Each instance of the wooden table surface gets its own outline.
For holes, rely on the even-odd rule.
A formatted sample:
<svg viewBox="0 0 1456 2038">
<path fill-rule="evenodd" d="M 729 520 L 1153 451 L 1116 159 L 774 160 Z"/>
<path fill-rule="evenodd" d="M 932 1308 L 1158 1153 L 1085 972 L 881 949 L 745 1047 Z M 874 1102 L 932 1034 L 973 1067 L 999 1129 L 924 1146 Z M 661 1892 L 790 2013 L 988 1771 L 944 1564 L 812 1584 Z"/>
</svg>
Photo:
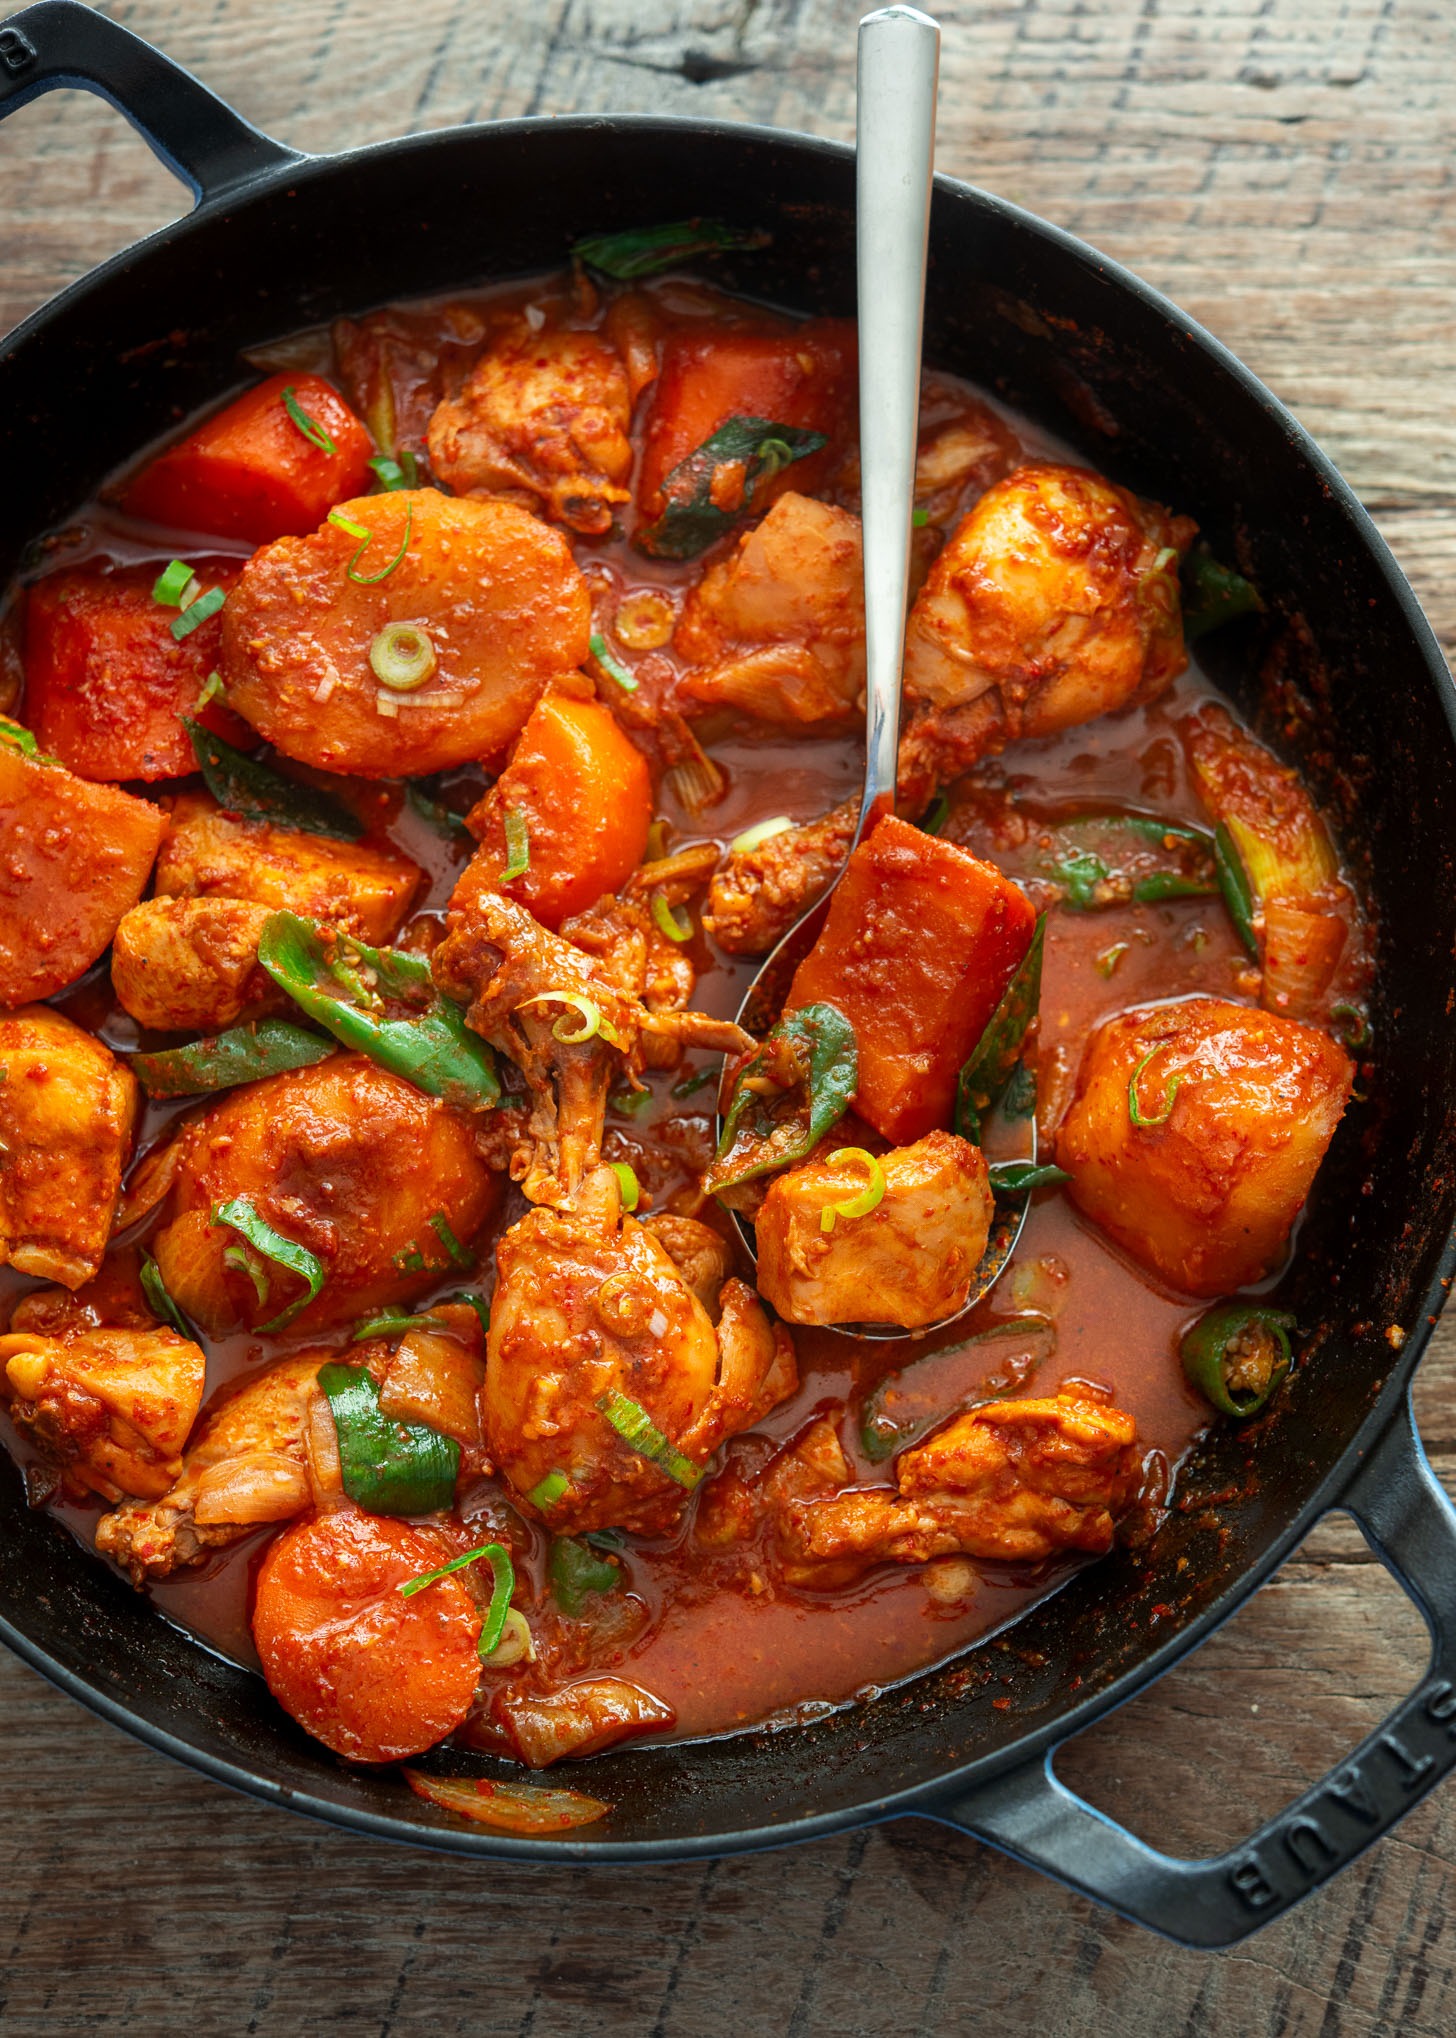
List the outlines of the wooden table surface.
<svg viewBox="0 0 1456 2038">
<path fill-rule="evenodd" d="M 478 1865 L 385 1849 L 244 1801 L 133 1743 L 0 1657 L 0 2028 L 8 2033 L 445 2034 L 744 2033 L 748 2038 L 1034 2030 L 1042 2038 L 1264 2038 L 1456 2031 L 1456 1789 L 1440 1791 L 1333 1886 L 1232 1955 L 1177 1950 L 963 1838 L 914 1820 L 766 1856 L 630 1872 Z M 1241 355 L 1316 433 L 1375 514 L 1448 648 L 1456 644 L 1456 492 L 1451 473 L 1456 267 L 1456 7 L 1438 0 L 958 0 L 946 5 L 939 162 L 1086 237 L 1162 287 Z M 311 151 L 469 120 L 592 109 L 665 111 L 851 135 L 855 0 L 179 0 L 130 0 L 106 10 L 163 46 L 279 139 Z M 1201 1853 L 1231 1843 L 1339 1757 L 1416 1681 L 1426 1656 L 1422 1625 L 1347 1522 L 1331 1522 L 1198 1658 L 1061 1756 L 1067 1780 L 1155 1843 Z M 68 93 L 26 109 L 0 129 L 0 331 L 87 267 L 182 210 L 180 190 L 104 103 Z M 1418 1413 L 1437 1466 L 1456 1485 L 1456 1320 L 1438 1336 L 1417 1384 Z"/>
</svg>

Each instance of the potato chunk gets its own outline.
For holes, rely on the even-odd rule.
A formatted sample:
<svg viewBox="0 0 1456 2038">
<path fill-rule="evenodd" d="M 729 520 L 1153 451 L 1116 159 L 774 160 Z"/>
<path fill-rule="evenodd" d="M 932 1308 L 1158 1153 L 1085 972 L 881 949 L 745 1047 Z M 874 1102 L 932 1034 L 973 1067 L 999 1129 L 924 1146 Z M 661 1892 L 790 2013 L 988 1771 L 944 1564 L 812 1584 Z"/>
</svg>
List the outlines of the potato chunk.
<svg viewBox="0 0 1456 2038">
<path fill-rule="evenodd" d="M 0 1337 L 0 1358 L 11 1417 L 63 1465 L 68 1486 L 118 1500 L 125 1496 L 156 1500 L 169 1489 L 181 1471 L 181 1453 L 202 1401 L 206 1362 L 200 1347 L 168 1328 L 93 1328 L 52 1336 L 22 1331 Z"/>
<path fill-rule="evenodd" d="M 819 1000 L 835 1005 L 857 1029 L 859 1056 L 857 1110 L 887 1141 L 910 1142 L 949 1120 L 959 1068 L 975 1046 L 1031 941 L 1036 915 L 1022 891 L 992 866 L 890 814 L 857 846 L 833 895 L 823 932 L 795 974 L 788 1003 L 790 1010 Z"/>
<path fill-rule="evenodd" d="M 159 1030 L 218 1032 L 242 1016 L 283 1007 L 288 1003 L 258 962 L 258 941 L 271 909 L 236 899 L 159 897 L 140 903 L 125 916 L 115 934 L 111 962 L 112 985 L 120 1005 L 142 1026 Z"/>
<path fill-rule="evenodd" d="M 284 754 L 321 768 L 369 777 L 415 776 L 499 754 L 518 731 L 548 681 L 581 665 L 588 655 L 591 618 L 589 594 L 564 539 L 525 510 L 501 501 L 453 499 L 424 488 L 358 498 L 338 505 L 337 514 L 372 534 L 356 572 L 377 576 L 400 554 L 394 569 L 367 586 L 347 577 L 359 541 L 332 521 L 304 538 L 285 538 L 260 550 L 247 565 L 224 611 L 224 671 L 230 704 Z M 370 648 L 380 631 L 407 622 L 427 632 L 438 660 L 431 676 L 414 692 L 393 692 L 380 685 L 370 664 Z"/>
<path fill-rule="evenodd" d="M 187 1128 L 168 1222 L 153 1243 L 158 1265 L 177 1304 L 208 1333 L 264 1326 L 306 1291 L 301 1277 L 257 1255 L 265 1290 L 259 1294 L 238 1250 L 245 1242 L 234 1226 L 210 1222 L 216 1207 L 242 1196 L 272 1229 L 316 1256 L 326 1275 L 321 1293 L 287 1326 L 306 1333 L 415 1298 L 456 1265 L 441 1226 L 466 1250 L 500 1204 L 500 1182 L 478 1157 L 470 1129 L 441 1103 L 360 1055 L 338 1055 L 320 1064 L 249 1085 L 225 1098 Z"/>
<path fill-rule="evenodd" d="M 1354 1074 L 1350 1059 L 1329 1036 L 1305 1024 L 1212 998 L 1195 998 L 1170 1005 L 1135 1008 L 1105 1023 L 1091 1038 L 1083 1055 L 1076 1094 L 1057 1135 L 1057 1161 L 1073 1175 L 1070 1192 L 1080 1208 L 1140 1263 L 1175 1288 L 1196 1296 L 1216 1296 L 1258 1280 L 1276 1268 L 1343 1110 Z"/>
<path fill-rule="evenodd" d="M 989 1235 L 993 1204 L 984 1157 L 975 1146 L 938 1129 L 912 1145 L 879 1156 L 885 1180 L 884 1195 L 872 1211 L 855 1218 L 838 1217 L 829 1233 L 821 1228 L 825 1208 L 857 1197 L 867 1183 L 863 1160 L 835 1162 L 825 1150 L 774 1179 L 756 1219 L 760 1292 L 787 1321 L 800 1324 L 881 1323 L 913 1328 L 934 1324 L 963 1307 Z"/>
<path fill-rule="evenodd" d="M 113 787 L 85 782 L 58 765 L 42 763 L 0 743 L 0 1005 L 19 1006 L 29 999 L 47 997 L 74 981 L 104 952 L 122 916 L 142 894 L 167 823 L 161 810 Z"/>
<path fill-rule="evenodd" d="M 229 815 L 206 794 L 194 793 L 178 797 L 167 836 L 157 861 L 155 889 L 159 896 L 242 900 L 331 922 L 375 945 L 387 942 L 402 924 L 416 895 L 421 874 L 416 864 L 388 846 L 350 843 Z"/>
<path fill-rule="evenodd" d="M 110 1233 L 137 1116 L 139 1093 L 135 1077 L 96 1039 L 59 1014 L 37 1005 L 0 1016 L 0 1257 L 21 1271 L 76 1289 L 98 1272 Z"/>
</svg>

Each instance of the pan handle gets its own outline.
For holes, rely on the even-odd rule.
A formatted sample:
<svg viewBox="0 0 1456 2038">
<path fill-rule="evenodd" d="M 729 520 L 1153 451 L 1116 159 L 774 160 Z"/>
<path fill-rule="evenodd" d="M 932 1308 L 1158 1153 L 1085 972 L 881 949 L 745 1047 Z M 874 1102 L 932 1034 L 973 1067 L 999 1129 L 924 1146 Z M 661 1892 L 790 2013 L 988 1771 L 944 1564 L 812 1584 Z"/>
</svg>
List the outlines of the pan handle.
<svg viewBox="0 0 1456 2038">
<path fill-rule="evenodd" d="M 1368 1544 L 1420 1609 L 1433 1637 L 1432 1663 L 1418 1688 L 1346 1760 L 1241 1846 L 1209 1860 L 1185 1860 L 1158 1853 L 1066 1788 L 1051 1767 L 1057 1749 L 948 1803 L 926 1804 L 925 1814 L 969 1832 L 1110 1908 L 1185 1945 L 1207 1949 L 1231 1947 L 1276 1918 L 1350 1863 L 1456 1766 L 1456 1510 L 1437 1482 L 1420 1442 L 1408 1401 L 1352 1479 L 1339 1504 L 1354 1515 Z"/>
<path fill-rule="evenodd" d="M 80 0 L 43 0 L 0 21 L 0 119 L 49 90 L 74 86 L 93 91 L 117 107 L 168 168 L 189 184 L 201 204 L 231 196 L 256 179 L 308 159 L 258 132 L 204 85 L 150 44 Z"/>
</svg>

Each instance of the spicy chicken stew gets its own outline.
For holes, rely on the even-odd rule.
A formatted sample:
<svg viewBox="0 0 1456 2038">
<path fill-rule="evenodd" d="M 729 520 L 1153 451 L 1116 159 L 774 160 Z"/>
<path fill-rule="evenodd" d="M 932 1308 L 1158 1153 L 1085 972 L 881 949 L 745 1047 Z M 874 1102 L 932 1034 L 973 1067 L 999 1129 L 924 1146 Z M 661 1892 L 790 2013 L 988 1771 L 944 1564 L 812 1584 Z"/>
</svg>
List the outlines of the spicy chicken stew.
<svg viewBox="0 0 1456 2038">
<path fill-rule="evenodd" d="M 1361 906 L 1310 796 L 1188 665 L 1186 641 L 1259 600 L 1200 546 L 1192 521 L 1085 471 L 949 376 L 926 375 L 899 809 L 862 842 L 766 1041 L 731 1024 L 757 960 L 846 861 L 863 671 L 850 326 L 785 321 L 682 276 L 664 244 L 585 244 L 571 276 L 346 323 L 286 350 L 247 396 L 177 437 L 58 538 L 7 616 L 0 1128 L 10 1330 L 0 1346 L 13 1438 L 32 1492 L 187 1627 L 262 1670 L 277 1701 L 344 1758 L 393 1762 L 449 1739 L 535 1768 L 637 1735 L 704 1734 L 841 1701 L 955 1653 L 1115 1538 L 1153 1534 L 1183 1451 L 1216 1411 L 1240 1420 L 1268 1406 L 1299 1347 L 1298 1327 L 1258 1294 L 1274 1275 L 1353 1082 L 1369 968 Z M 527 1831 L 600 1816 L 600 1800 L 508 1790 L 498 1776 L 450 1808 Z M 1014 1256 L 985 1302 L 950 1330 L 995 1222 L 1031 1202 Z M 1001 1137 L 1035 1112 L 1040 1166 L 996 1161 Z M 922 1333 L 871 1345 L 840 1333 L 846 1321 Z M 756 1281 L 728 1211 L 754 1225 Z"/>
</svg>

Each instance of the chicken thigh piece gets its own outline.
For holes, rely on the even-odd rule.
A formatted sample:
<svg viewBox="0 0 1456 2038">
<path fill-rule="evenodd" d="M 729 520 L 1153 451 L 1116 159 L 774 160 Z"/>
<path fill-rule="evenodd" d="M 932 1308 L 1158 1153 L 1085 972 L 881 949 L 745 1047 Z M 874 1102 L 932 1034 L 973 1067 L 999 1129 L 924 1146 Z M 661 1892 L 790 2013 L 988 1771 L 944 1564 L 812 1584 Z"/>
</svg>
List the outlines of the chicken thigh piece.
<svg viewBox="0 0 1456 2038">
<path fill-rule="evenodd" d="M 140 902 L 122 920 L 114 937 L 111 960 L 112 987 L 122 1008 L 142 1026 L 163 1031 L 219 1032 L 246 1014 L 252 1017 L 287 1008 L 288 1002 L 258 961 L 258 943 L 271 908 L 241 899 L 158 897 Z"/>
<path fill-rule="evenodd" d="M 61 1465 L 63 1483 L 71 1492 L 91 1490 L 114 1502 L 127 1495 L 154 1500 L 165 1494 L 182 1470 L 181 1452 L 203 1399 L 206 1361 L 199 1347 L 168 1328 L 76 1328 L 52 1336 L 22 1329 L 0 1337 L 0 1364 L 4 1369 L 2 1393 L 12 1419 Z"/>
<path fill-rule="evenodd" d="M 863 691 L 865 671 L 862 541 L 858 519 L 842 509 L 790 491 L 779 497 L 760 523 L 740 538 L 730 556 L 709 568 L 690 594 L 673 638 L 674 653 L 687 662 L 680 683 L 683 694 L 704 704 L 734 707 L 760 720 L 796 727 L 843 720 L 856 712 Z"/>
<path fill-rule="evenodd" d="M 1141 1475 L 1135 1422 L 1129 1415 L 1067 1387 L 1048 1399 L 989 1402 L 956 1418 L 896 1461 L 896 1488 L 853 1489 L 828 1496 L 787 1499 L 779 1523 L 780 1568 L 788 1583 L 825 1586 L 843 1584 L 878 1562 L 919 1563 L 956 1552 L 985 1561 L 1035 1563 L 1064 1552 L 1102 1555 L 1111 1547 L 1116 1522 L 1134 1500 Z"/>
<path fill-rule="evenodd" d="M 627 369 L 617 348 L 598 332 L 535 324 L 522 312 L 499 331 L 457 394 L 440 403 L 429 422 L 428 449 L 435 475 L 459 496 L 518 493 L 550 519 L 588 536 L 609 532 L 615 506 L 628 502 L 633 450 L 628 435 L 632 397 Z"/>
<path fill-rule="evenodd" d="M 601 1166 L 586 1176 L 569 1210 L 533 1209 L 501 1239 L 489 1337 L 484 1405 L 486 1444 L 499 1470 L 531 1509 L 564 1534 L 618 1526 L 648 1533 L 668 1530 L 678 1518 L 708 1458 L 727 1435 L 749 1427 L 798 1386 L 789 1333 L 771 1328 L 754 1294 L 739 1280 L 725 1283 L 718 1329 L 658 1238 L 623 1212 L 616 1173 Z"/>
</svg>

